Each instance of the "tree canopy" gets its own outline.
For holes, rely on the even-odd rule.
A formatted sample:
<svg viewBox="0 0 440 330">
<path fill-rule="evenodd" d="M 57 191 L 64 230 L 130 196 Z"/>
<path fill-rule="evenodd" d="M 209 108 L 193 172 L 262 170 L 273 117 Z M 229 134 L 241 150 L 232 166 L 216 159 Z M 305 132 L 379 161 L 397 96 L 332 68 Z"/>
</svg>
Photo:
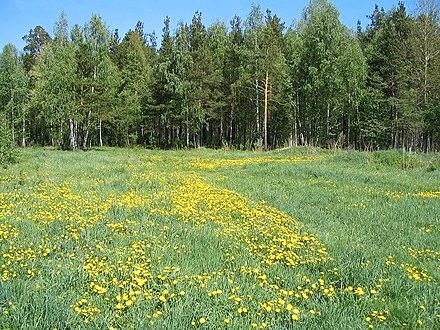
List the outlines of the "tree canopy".
<svg viewBox="0 0 440 330">
<path fill-rule="evenodd" d="M 115 146 L 141 145 L 158 148 L 194 147 L 275 148 L 291 145 L 306 145 L 363 149 L 402 148 L 427 151 L 440 149 L 440 16 L 436 1 L 420 0 L 417 11 L 410 15 L 402 2 L 387 12 L 376 6 L 365 29 L 351 30 L 342 24 L 336 7 L 326 0 L 313 0 L 304 10 L 300 21 L 289 27 L 275 14 L 254 4 L 245 20 L 235 15 L 228 26 L 220 22 L 206 26 L 201 12 L 196 12 L 190 23 L 181 22 L 173 32 L 170 18 L 166 16 L 160 43 L 154 33 L 144 33 L 144 24 L 140 21 L 120 39 L 118 30 L 111 30 L 100 16 L 94 14 L 86 24 L 69 26 L 66 15 L 62 12 L 51 36 L 42 26 L 36 26 L 22 39 L 27 43 L 20 54 L 13 45 L 6 45 L 0 55 L 0 108 L 2 139 L 17 145 L 50 145 L 72 149 L 106 145 Z"/>
</svg>

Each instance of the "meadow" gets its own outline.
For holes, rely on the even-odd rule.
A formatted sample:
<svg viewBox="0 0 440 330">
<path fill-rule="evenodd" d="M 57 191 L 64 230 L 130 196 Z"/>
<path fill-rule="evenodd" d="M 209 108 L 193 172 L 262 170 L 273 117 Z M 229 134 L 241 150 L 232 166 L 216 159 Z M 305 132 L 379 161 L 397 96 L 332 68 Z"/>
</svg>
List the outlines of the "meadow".
<svg viewBox="0 0 440 330">
<path fill-rule="evenodd" d="M 214 150 L 172 151 L 103 148 L 85 152 L 70 152 L 30 147 L 20 152 L 20 162 L 0 171 L 0 329 L 346 329 L 391 329 L 440 328 L 440 158 L 438 154 L 418 155 L 400 153 L 396 151 L 369 153 L 298 148 L 277 152 L 250 152 Z"/>
</svg>

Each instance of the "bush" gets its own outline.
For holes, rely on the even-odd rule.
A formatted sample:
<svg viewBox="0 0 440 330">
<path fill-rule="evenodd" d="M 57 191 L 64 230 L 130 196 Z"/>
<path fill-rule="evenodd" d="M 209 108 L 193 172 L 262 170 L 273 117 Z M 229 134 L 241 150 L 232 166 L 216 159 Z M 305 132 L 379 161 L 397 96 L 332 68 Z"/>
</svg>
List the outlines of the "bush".
<svg viewBox="0 0 440 330">
<path fill-rule="evenodd" d="M 372 165 L 381 168 L 386 167 L 405 170 L 418 169 L 425 169 L 428 171 L 434 171 L 440 167 L 440 158 L 438 153 L 427 153 L 429 154 L 404 152 L 401 150 L 397 150 L 386 150 L 370 152 L 344 151 L 336 153 L 333 158 L 337 161 L 345 164 L 360 165 Z"/>
<path fill-rule="evenodd" d="M 411 169 L 434 169 L 438 167 L 439 161 L 438 154 L 427 154 L 415 153 L 403 152 L 400 150 L 389 150 L 387 151 L 378 151 L 373 153 L 371 158 L 372 162 L 379 165 L 383 165 L 406 170 Z"/>
<path fill-rule="evenodd" d="M 9 128 L 7 124 L 6 117 L 2 114 L 0 114 L 0 165 L 3 166 L 14 161 L 15 157 L 15 153 L 11 136 Z"/>
</svg>

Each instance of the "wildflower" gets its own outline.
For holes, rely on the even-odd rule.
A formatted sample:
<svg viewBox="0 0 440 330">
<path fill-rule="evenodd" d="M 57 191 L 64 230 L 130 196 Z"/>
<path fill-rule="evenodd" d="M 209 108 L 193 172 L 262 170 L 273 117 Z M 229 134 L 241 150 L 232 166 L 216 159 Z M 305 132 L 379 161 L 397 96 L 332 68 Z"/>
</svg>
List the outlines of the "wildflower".
<svg viewBox="0 0 440 330">
<path fill-rule="evenodd" d="M 245 307 L 239 307 L 237 311 L 239 314 L 244 314 L 248 312 L 248 309 Z"/>
<path fill-rule="evenodd" d="M 362 287 L 358 287 L 354 292 L 357 296 L 363 296 L 365 293 L 364 289 Z"/>
</svg>

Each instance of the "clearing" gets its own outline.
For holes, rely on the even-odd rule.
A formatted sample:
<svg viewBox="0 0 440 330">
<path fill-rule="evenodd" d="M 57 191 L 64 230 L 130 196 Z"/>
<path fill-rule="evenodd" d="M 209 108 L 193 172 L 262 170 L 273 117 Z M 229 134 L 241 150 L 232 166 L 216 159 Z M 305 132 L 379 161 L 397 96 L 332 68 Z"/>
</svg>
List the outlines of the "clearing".
<svg viewBox="0 0 440 330">
<path fill-rule="evenodd" d="M 191 328 L 274 329 L 405 328 L 424 327 L 433 329 L 440 326 L 440 172 L 438 155 L 403 155 L 396 152 L 371 153 L 316 151 L 300 148 L 271 153 L 203 150 L 185 151 L 151 151 L 140 149 L 104 149 L 87 152 L 65 152 L 38 148 L 23 150 L 20 163 L 0 171 L 0 329 L 34 328 L 57 329 L 88 328 L 92 329 Z"/>
</svg>

